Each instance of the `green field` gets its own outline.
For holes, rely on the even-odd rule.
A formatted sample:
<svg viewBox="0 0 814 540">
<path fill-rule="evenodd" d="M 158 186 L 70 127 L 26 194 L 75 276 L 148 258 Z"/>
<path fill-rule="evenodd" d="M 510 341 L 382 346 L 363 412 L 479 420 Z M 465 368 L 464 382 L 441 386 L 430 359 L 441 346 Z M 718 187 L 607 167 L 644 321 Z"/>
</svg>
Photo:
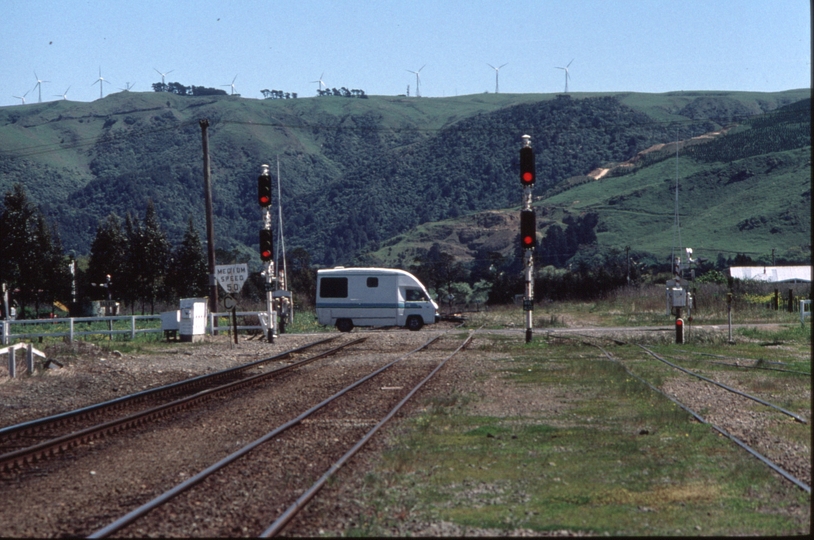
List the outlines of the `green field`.
<svg viewBox="0 0 814 540">
<path fill-rule="evenodd" d="M 475 351 L 497 360 L 489 370 L 472 372 L 473 384 L 445 397 L 424 400 L 422 413 L 390 440 L 383 460 L 367 476 L 363 504 L 374 507 L 347 534 L 351 536 L 411 534 L 434 522 L 452 524 L 458 534 L 504 536 L 520 530 L 539 535 L 562 530 L 592 535 L 635 536 L 763 536 L 808 534 L 810 526 L 810 495 L 776 475 L 756 459 L 632 377 L 619 364 L 609 361 L 599 350 L 573 339 L 549 339 L 539 336 L 526 345 L 518 332 L 515 336 L 480 334 Z M 810 373 L 810 325 L 804 331 L 798 326 L 778 331 L 738 330 L 735 346 L 724 342 L 660 347 L 661 354 L 680 355 L 694 370 L 712 365 L 695 353 L 751 358 L 767 355 L 766 343 L 775 343 L 771 358 Z M 748 392 L 786 391 L 807 399 L 781 400 L 783 406 L 810 411 L 810 376 L 767 371 L 741 372 L 739 376 Z M 634 360 L 643 356 L 635 347 L 605 344 L 611 354 L 634 366 L 634 371 L 659 385 L 659 369 Z M 775 436 L 804 444 L 811 439 L 811 426 L 782 421 Z M 518 398 L 501 415 L 485 415 L 479 406 L 504 399 L 506 395 Z M 480 384 L 495 377 L 507 390 L 485 395 Z M 717 365 L 710 369 L 732 372 L 733 368 Z"/>
</svg>

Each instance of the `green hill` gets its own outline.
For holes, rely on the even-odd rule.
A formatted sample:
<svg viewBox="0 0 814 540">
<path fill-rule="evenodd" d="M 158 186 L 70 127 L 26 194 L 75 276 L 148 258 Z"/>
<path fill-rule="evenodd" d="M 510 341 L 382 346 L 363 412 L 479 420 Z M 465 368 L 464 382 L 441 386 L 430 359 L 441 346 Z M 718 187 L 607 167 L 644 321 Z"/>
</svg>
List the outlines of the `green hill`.
<svg viewBox="0 0 814 540">
<path fill-rule="evenodd" d="M 537 195 L 553 194 L 540 202 L 541 226 L 578 212 L 599 211 L 599 242 L 611 245 L 636 244 L 660 254 L 671 235 L 675 162 L 650 156 L 630 172 L 565 189 L 561 184 L 603 166 L 621 163 L 660 143 L 698 136 L 811 97 L 808 89 L 776 93 L 702 92 L 542 95 L 487 94 L 446 98 L 371 97 L 367 99 L 329 97 L 283 100 L 255 100 L 226 96 L 184 97 L 166 93 L 121 92 L 90 103 L 55 102 L 0 108 L 0 190 L 5 193 L 15 181 L 23 184 L 29 194 L 58 225 L 65 248 L 86 254 L 100 220 L 112 212 L 142 214 L 150 197 L 171 240 L 180 240 L 190 214 L 201 232 L 204 220 L 200 118 L 208 118 L 217 246 L 255 261 L 261 214 L 255 202 L 256 178 L 262 164 L 280 160 L 287 248 L 305 247 L 320 264 L 348 263 L 364 253 L 403 252 L 395 239 L 420 226 L 417 233 L 432 237 L 432 223 L 465 218 L 469 231 L 454 249 L 465 258 L 475 248 L 496 249 L 506 235 L 478 241 L 478 223 L 513 222 L 488 212 L 518 205 L 517 156 L 522 134 L 531 134 L 538 165 Z M 772 152 L 739 157 L 716 149 L 715 158 L 680 154 L 681 206 L 684 243 L 729 251 L 762 252 L 766 245 L 789 250 L 808 243 L 800 231 L 810 230 L 810 187 L 800 188 L 810 180 L 810 125 L 792 128 L 782 122 L 771 127 L 755 123 L 730 131 L 719 143 L 753 132 L 775 130 Z M 808 141 L 787 142 L 783 133 L 789 129 L 808 129 Z"/>
<path fill-rule="evenodd" d="M 625 163 L 609 163 L 600 179 L 584 175 L 569 178 L 550 188 L 534 205 L 537 211 L 539 237 L 543 238 L 549 226 L 557 224 L 565 228 L 564 220 L 589 213 L 598 214 L 597 237 L 600 246 L 648 253 L 658 260 L 670 255 L 675 239 L 674 215 L 676 178 L 679 186 L 680 247 L 694 247 L 694 253 L 714 260 L 719 254 L 727 259 L 741 253 L 768 262 L 774 248 L 778 257 L 799 261 L 810 260 L 811 208 L 811 151 L 810 100 L 803 100 L 770 114 L 751 117 L 737 127 L 683 141 L 656 145 Z M 435 242 L 465 262 L 490 251 L 501 252 L 505 257 L 513 252 L 518 226 L 518 208 L 494 212 L 484 212 L 462 218 L 427 224 L 393 238 L 371 256 L 374 262 L 390 265 L 407 265 Z"/>
</svg>

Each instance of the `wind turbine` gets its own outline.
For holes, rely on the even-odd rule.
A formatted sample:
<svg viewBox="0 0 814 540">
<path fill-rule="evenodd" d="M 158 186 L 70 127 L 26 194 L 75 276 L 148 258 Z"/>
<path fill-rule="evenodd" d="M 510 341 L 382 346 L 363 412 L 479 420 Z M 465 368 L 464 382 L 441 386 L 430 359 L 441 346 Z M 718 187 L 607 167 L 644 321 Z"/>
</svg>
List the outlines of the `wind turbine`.
<svg viewBox="0 0 814 540">
<path fill-rule="evenodd" d="M 135 83 L 132 84 L 132 85 L 128 82 L 126 82 L 126 84 L 125 88 L 119 88 L 120 90 L 128 92 L 135 86 Z"/>
<path fill-rule="evenodd" d="M 420 78 L 419 74 L 422 69 L 427 65 L 425 63 L 425 65 L 421 67 L 418 71 L 407 70 L 407 71 L 415 74 L 416 76 L 416 97 L 420 97 Z"/>
<path fill-rule="evenodd" d="M 25 103 L 25 98 L 30 91 L 29 89 L 23 96 L 11 96 L 18 99 L 21 99 L 22 104 L 24 105 Z"/>
<path fill-rule="evenodd" d="M 322 89 L 323 86 L 327 87 L 323 81 L 322 77 L 324 76 L 324 72 L 323 72 L 320 77 L 317 81 L 310 81 L 310 83 L 318 83 L 318 91 Z"/>
<path fill-rule="evenodd" d="M 231 88 L 231 95 L 235 95 L 235 85 L 234 83 L 237 77 L 237 75 L 236 75 L 231 83 L 232 84 L 224 85 L 220 85 L 222 86 Z"/>
<path fill-rule="evenodd" d="M 507 65 L 507 63 L 500 66 L 496 68 L 490 64 L 487 63 L 491 68 L 495 70 L 496 74 L 496 87 L 495 94 L 499 93 L 499 83 L 498 78 L 499 70 L 506 65 Z"/>
<path fill-rule="evenodd" d="M 59 95 L 54 95 L 54 97 L 61 97 L 64 99 L 62 100 L 67 100 L 67 93 L 70 88 L 70 85 L 63 94 Z"/>
<path fill-rule="evenodd" d="M 104 98 L 103 97 L 103 87 L 104 83 L 106 83 L 110 84 L 110 81 L 109 81 L 105 79 L 101 76 L 101 68 L 99 68 L 99 78 L 91 85 L 94 85 L 98 83 L 100 84 L 100 99 Z"/>
<path fill-rule="evenodd" d="M 40 80 L 37 75 L 36 72 L 34 72 L 37 82 L 34 88 L 38 89 L 38 97 L 39 95 L 38 102 L 42 103 L 41 102 L 41 84 L 49 81 Z"/>
<path fill-rule="evenodd" d="M 171 70 L 163 73 L 154 68 L 155 71 L 161 75 L 162 79 L 162 85 L 165 85 L 165 76 L 175 70 Z"/>
<path fill-rule="evenodd" d="M 556 69 L 563 69 L 565 72 L 565 93 L 568 93 L 568 81 L 570 77 L 568 69 L 573 61 L 573 58 L 567 65 L 566 67 L 556 67 Z"/>
</svg>

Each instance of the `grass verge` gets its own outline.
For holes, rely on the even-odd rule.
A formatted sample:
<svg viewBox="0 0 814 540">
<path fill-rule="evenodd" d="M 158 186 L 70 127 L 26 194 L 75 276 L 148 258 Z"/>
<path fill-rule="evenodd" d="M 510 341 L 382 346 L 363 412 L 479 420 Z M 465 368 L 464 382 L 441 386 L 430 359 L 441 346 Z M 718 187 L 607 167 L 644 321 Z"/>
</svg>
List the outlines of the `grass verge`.
<svg viewBox="0 0 814 540">
<path fill-rule="evenodd" d="M 771 535 L 804 534 L 809 530 L 810 497 L 772 472 L 754 458 L 628 376 L 619 365 L 603 359 L 594 349 L 572 344 L 552 345 L 541 339 L 525 345 L 501 336 L 483 348 L 511 358 L 485 369 L 500 380 L 500 390 L 487 395 L 448 394 L 442 402 L 432 402 L 390 448 L 376 470 L 367 476 L 367 504 L 372 510 L 347 534 L 361 536 L 419 533 L 432 523 L 448 523 L 461 535 L 480 530 L 502 535 L 521 529 L 540 534 L 562 530 L 591 534 L 630 535 Z M 502 400 L 523 404 L 507 408 L 509 415 L 485 414 L 478 403 Z"/>
</svg>

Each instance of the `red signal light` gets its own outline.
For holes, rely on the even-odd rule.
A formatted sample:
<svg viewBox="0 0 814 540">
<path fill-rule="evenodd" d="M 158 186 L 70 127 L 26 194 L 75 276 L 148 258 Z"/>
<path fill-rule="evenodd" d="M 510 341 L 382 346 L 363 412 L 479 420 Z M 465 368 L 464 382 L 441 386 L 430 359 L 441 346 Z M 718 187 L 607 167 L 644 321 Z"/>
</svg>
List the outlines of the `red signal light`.
<svg viewBox="0 0 814 540">
<path fill-rule="evenodd" d="M 531 147 L 523 147 L 520 151 L 520 178 L 523 186 L 531 186 L 534 184 L 536 175 L 535 166 L 535 158 L 534 153 Z"/>
<path fill-rule="evenodd" d="M 534 249 L 536 244 L 536 216 L 534 210 L 522 210 L 520 218 L 521 230 L 520 236 L 521 242 L 521 247 L 524 249 Z"/>
<path fill-rule="evenodd" d="M 272 231 L 269 229 L 261 229 L 259 232 L 259 241 L 260 257 L 263 262 L 271 261 L 273 257 L 273 240 Z"/>
<path fill-rule="evenodd" d="M 267 175 L 262 175 L 258 177 L 258 202 L 261 207 L 267 207 L 271 205 L 272 195 L 272 186 L 271 177 Z"/>
</svg>

